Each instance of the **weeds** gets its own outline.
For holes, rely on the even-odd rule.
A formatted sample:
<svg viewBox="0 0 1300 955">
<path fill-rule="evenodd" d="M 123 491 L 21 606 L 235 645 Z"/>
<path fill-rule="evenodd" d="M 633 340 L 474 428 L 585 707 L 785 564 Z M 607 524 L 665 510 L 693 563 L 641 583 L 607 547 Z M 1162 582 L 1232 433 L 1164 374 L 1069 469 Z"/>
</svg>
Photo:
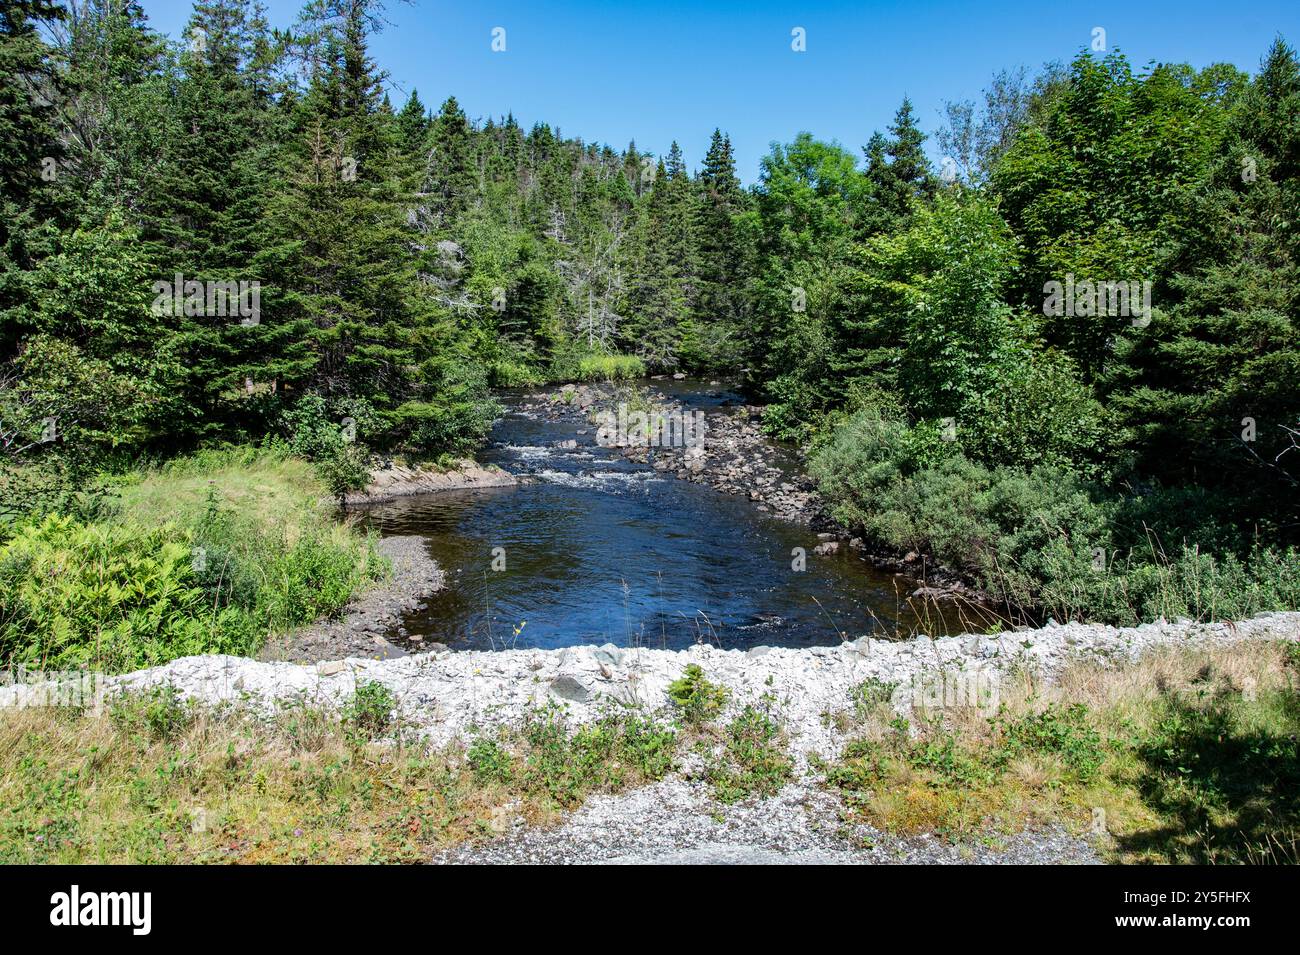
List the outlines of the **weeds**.
<svg viewBox="0 0 1300 955">
<path fill-rule="evenodd" d="M 660 779 L 672 769 L 678 738 L 672 726 L 635 713 L 612 713 L 590 725 L 572 728 L 558 709 L 536 711 L 524 727 L 477 738 L 467 747 L 373 740 L 392 728 L 392 694 L 378 683 L 361 683 L 355 695 L 336 712 L 299 703 L 285 706 L 271 719 L 244 708 L 201 707 L 185 703 L 167 686 L 123 697 L 103 716 L 58 707 L 5 710 L 0 718 L 0 862 L 372 862 L 425 860 L 434 850 L 498 833 L 506 817 L 539 824 L 550 822 L 594 792 L 613 792 Z"/>
<path fill-rule="evenodd" d="M 387 571 L 370 541 L 336 524 L 322 503 L 324 490 L 306 464 L 274 451 L 202 452 L 192 460 L 174 461 L 154 472 L 123 479 L 116 513 L 92 524 L 54 515 L 15 527 L 0 547 L 0 660 L 57 670 L 86 666 L 111 674 L 160 664 L 180 656 L 208 653 L 254 654 L 269 636 L 339 611 L 355 592 Z"/>
<path fill-rule="evenodd" d="M 953 710 L 938 718 L 914 723 L 879 708 L 862 707 L 877 694 L 855 687 L 848 702 L 862 718 L 840 758 L 825 769 L 825 778 L 858 817 L 893 831 L 933 831 L 958 839 L 986 831 L 1055 822 L 1083 831 L 1100 810 L 1109 834 L 1100 845 L 1115 861 L 1191 863 L 1294 862 L 1300 838 L 1300 708 L 1294 642 L 1199 651 L 1174 648 L 1119 669 L 1077 663 L 1049 691 L 1027 685 L 1024 694 L 1005 693 L 1002 709 L 991 718 Z"/>
<path fill-rule="evenodd" d="M 721 731 L 721 747 L 702 744 L 698 747 L 704 756 L 706 767 L 705 775 L 715 799 L 726 805 L 753 797 L 769 798 L 777 794 L 792 774 L 793 767 L 780 726 L 769 711 L 770 701 L 762 708 L 748 705 Z"/>
<path fill-rule="evenodd" d="M 375 681 L 362 681 L 357 684 L 354 694 L 342 707 L 342 718 L 348 738 L 356 745 L 381 738 L 395 724 L 397 704 L 392 692 L 384 685 Z"/>
</svg>

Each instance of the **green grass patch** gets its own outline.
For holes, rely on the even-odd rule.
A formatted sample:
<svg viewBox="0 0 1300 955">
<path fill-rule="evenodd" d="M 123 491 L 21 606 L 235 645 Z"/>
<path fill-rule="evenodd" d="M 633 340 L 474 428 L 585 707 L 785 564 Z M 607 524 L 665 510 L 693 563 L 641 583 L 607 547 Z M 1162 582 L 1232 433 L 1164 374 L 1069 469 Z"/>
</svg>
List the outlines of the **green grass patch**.
<svg viewBox="0 0 1300 955">
<path fill-rule="evenodd" d="M 60 707 L 6 711 L 0 726 L 0 863 L 351 863 L 424 861 L 436 850 L 467 841 L 491 839 L 518 824 L 550 824 L 595 792 L 615 792 L 661 778 L 672 768 L 677 736 L 672 726 L 632 712 L 611 713 L 591 725 L 573 728 L 558 709 L 537 710 L 524 726 L 477 738 L 468 746 L 432 747 L 406 731 L 399 704 L 379 684 L 361 683 L 354 698 L 336 711 L 305 705 L 286 707 L 270 719 L 240 708 L 195 706 L 165 687 L 121 699 L 101 716 Z"/>
<path fill-rule="evenodd" d="M 610 381 L 627 380 L 645 377 L 647 371 L 644 361 L 636 356 L 615 354 L 590 354 L 578 358 L 574 379 L 585 381 Z"/>
</svg>

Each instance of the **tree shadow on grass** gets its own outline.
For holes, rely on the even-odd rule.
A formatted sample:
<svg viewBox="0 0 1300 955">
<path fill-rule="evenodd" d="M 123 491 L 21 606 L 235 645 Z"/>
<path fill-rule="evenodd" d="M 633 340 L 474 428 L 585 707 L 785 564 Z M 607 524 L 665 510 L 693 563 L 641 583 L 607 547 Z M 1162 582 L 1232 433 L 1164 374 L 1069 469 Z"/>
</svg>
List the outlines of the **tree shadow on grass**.
<svg viewBox="0 0 1300 955">
<path fill-rule="evenodd" d="M 1141 767 L 1137 788 L 1145 804 L 1160 817 L 1164 824 L 1115 839 L 1120 854 L 1141 860 L 1188 864 L 1229 863 L 1296 863 L 1300 840 L 1300 695 L 1290 688 L 1269 692 L 1250 704 L 1230 689 L 1211 692 L 1208 688 L 1190 693 L 1169 693 L 1160 700 L 1161 714 L 1153 735 L 1142 741 L 1135 750 Z"/>
</svg>

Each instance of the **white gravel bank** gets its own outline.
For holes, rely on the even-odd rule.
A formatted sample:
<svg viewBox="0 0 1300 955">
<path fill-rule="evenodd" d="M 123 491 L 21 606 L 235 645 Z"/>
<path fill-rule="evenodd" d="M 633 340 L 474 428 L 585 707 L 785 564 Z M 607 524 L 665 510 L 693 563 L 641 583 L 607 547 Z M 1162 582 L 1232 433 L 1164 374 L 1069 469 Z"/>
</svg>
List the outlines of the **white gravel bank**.
<svg viewBox="0 0 1300 955">
<path fill-rule="evenodd" d="M 667 705 L 666 688 L 692 662 L 702 665 L 708 678 L 731 689 L 733 707 L 773 694 L 796 753 L 832 755 L 841 740 L 824 714 L 848 708 L 851 688 L 870 678 L 901 685 L 893 699 L 901 708 L 910 704 L 913 686 L 932 684 L 936 674 L 964 675 L 969 683 L 993 687 L 1008 667 L 1031 668 L 1050 680 L 1071 657 L 1130 660 L 1152 647 L 1173 644 L 1205 646 L 1257 639 L 1300 639 L 1300 612 L 1264 614 L 1235 624 L 1160 623 L 1125 629 L 1074 624 L 1017 632 L 892 642 L 864 639 L 830 648 L 725 650 L 700 645 L 684 651 L 585 646 L 561 650 L 441 652 L 387 660 L 352 659 L 307 665 L 223 656 L 186 657 L 163 666 L 107 679 L 108 692 L 171 683 L 186 696 L 210 702 L 243 700 L 265 708 L 290 699 L 335 705 L 349 697 L 360 679 L 378 681 L 392 689 L 404 718 L 439 744 L 463 738 L 470 727 L 484 728 L 518 721 L 529 708 L 555 701 L 566 706 L 573 721 L 593 720 L 615 700 L 656 709 Z M 0 705 L 14 705 L 26 691 L 23 686 L 0 687 Z"/>
</svg>

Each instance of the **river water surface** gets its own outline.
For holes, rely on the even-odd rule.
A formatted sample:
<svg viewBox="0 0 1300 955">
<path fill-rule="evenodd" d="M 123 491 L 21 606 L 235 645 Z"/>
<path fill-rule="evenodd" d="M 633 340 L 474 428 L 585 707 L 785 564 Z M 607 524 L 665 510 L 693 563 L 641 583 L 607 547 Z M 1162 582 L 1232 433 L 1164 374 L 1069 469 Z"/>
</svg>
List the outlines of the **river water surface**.
<svg viewBox="0 0 1300 955">
<path fill-rule="evenodd" d="M 616 450 L 596 446 L 594 426 L 576 420 L 552 421 L 519 411 L 519 395 L 506 395 L 506 413 L 494 426 L 491 445 L 479 457 L 528 480 L 516 487 L 419 495 L 372 507 L 366 519 L 384 534 L 419 534 L 447 574 L 447 586 L 403 621 L 406 632 L 456 648 L 555 647 L 605 642 L 677 649 L 701 640 L 726 647 L 831 645 L 867 634 L 890 638 L 919 624 L 906 599 L 917 582 L 875 570 L 856 555 L 815 556 L 816 534 L 804 527 L 767 516 L 740 495 L 729 495 L 625 460 Z M 654 383 L 695 408 L 739 403 L 736 393 L 698 383 Z M 805 570 L 795 570 L 794 548 L 806 551 Z M 558 446 L 576 439 L 576 449 Z"/>
</svg>

